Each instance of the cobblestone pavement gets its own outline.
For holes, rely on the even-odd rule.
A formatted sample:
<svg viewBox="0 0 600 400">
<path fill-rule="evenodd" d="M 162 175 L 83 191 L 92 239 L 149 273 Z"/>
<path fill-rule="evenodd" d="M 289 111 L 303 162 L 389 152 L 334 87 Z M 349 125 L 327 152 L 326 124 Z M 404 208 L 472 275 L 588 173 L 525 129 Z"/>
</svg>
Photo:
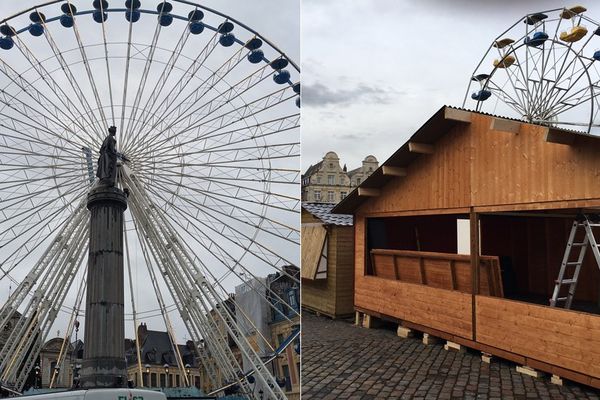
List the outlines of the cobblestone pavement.
<svg viewBox="0 0 600 400">
<path fill-rule="evenodd" d="M 550 383 L 549 378 L 533 378 L 516 372 L 514 363 L 494 358 L 491 364 L 481 362 L 480 353 L 473 351 L 462 353 L 444 350 L 442 344 L 424 345 L 420 338 L 400 339 L 391 329 L 368 329 L 355 327 L 350 321 L 333 320 L 304 313 L 302 318 L 302 399 L 511 399 L 599 399 L 599 392 L 585 386 L 565 381 L 565 386 L 560 386 Z"/>
</svg>

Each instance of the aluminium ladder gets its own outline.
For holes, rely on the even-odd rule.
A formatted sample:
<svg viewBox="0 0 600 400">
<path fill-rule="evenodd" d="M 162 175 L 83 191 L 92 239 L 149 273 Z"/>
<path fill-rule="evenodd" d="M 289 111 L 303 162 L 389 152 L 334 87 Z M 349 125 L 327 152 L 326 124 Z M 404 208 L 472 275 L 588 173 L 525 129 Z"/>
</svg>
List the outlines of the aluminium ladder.
<svg viewBox="0 0 600 400">
<path fill-rule="evenodd" d="M 561 265 L 558 277 L 555 281 L 555 285 L 552 297 L 550 300 L 550 307 L 556 307 L 558 302 L 564 301 L 564 309 L 570 309 L 575 292 L 581 267 L 588 247 L 591 247 L 594 257 L 599 268 L 600 268 L 600 251 L 596 240 L 592 228 L 600 226 L 600 217 L 597 215 L 591 215 L 579 214 L 573 223 Z M 580 228 L 584 228 L 584 236 L 583 241 L 576 242 L 577 234 Z M 579 248 L 579 254 L 575 261 L 569 259 L 574 248 Z M 563 297 L 558 297 L 563 286 L 568 287 L 567 295 Z M 565 278 L 566 271 L 569 267 L 573 267 L 573 272 L 570 278 Z"/>
</svg>

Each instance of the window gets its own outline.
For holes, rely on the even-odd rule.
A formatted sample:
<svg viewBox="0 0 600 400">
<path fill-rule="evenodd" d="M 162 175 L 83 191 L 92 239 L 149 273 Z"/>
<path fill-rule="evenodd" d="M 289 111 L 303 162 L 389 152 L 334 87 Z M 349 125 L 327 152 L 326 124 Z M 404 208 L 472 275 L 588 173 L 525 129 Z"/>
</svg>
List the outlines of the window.
<svg viewBox="0 0 600 400">
<path fill-rule="evenodd" d="M 297 306 L 296 295 L 296 291 L 295 289 L 291 289 L 288 293 L 289 300 L 289 304 L 292 308 L 296 309 L 298 305 Z"/>
<path fill-rule="evenodd" d="M 347 192 L 341 192 L 340 195 L 340 199 L 344 199 L 347 195 Z"/>
<path fill-rule="evenodd" d="M 333 163 L 329 163 L 329 168 L 332 169 L 334 168 L 334 164 Z"/>
<path fill-rule="evenodd" d="M 332 191 L 328 191 L 328 201 L 329 203 L 333 203 L 335 200 L 334 192 Z"/>
<path fill-rule="evenodd" d="M 317 176 L 317 184 L 320 184 L 321 182 L 321 177 L 319 176 Z"/>
<path fill-rule="evenodd" d="M 179 387 L 180 387 L 180 376 L 178 373 L 176 376 L 175 374 L 175 378 L 176 386 Z"/>
<path fill-rule="evenodd" d="M 166 387 L 166 375 L 162 373 L 160 375 L 160 387 Z"/>
<path fill-rule="evenodd" d="M 284 378 L 285 376 L 285 385 L 286 391 L 291 391 L 292 387 L 291 388 L 291 383 L 289 371 L 289 367 L 287 365 L 283 365 L 282 367 Z"/>
<path fill-rule="evenodd" d="M 151 387 L 157 387 L 157 374 L 155 373 L 151 373 Z"/>
<path fill-rule="evenodd" d="M 277 345 L 279 346 L 283 343 L 284 339 L 284 335 L 282 334 L 278 334 L 277 337 L 277 341 L 278 341 Z"/>
<path fill-rule="evenodd" d="M 142 378 L 143 386 L 148 387 L 149 385 L 148 378 L 148 374 L 147 372 L 143 372 L 142 374 Z"/>
<path fill-rule="evenodd" d="M 321 202 L 321 192 L 319 191 L 315 191 L 314 193 L 314 197 L 315 201 L 319 202 L 320 200 Z"/>
<path fill-rule="evenodd" d="M 198 376 L 194 376 L 194 381 L 195 387 L 200 388 L 200 377 Z"/>
<path fill-rule="evenodd" d="M 360 185 L 360 181 L 361 183 L 360 178 L 357 178 L 356 180 L 356 184 L 357 186 Z"/>
<path fill-rule="evenodd" d="M 335 183 L 335 176 L 333 175 L 328 175 L 328 185 L 334 185 Z"/>
</svg>

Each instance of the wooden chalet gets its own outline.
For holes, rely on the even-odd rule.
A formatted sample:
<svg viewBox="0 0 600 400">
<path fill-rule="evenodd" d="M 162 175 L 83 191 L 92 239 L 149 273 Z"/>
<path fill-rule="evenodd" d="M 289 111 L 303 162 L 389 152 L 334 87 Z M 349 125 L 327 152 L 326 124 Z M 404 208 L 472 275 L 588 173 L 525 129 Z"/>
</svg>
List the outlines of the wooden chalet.
<svg viewBox="0 0 600 400">
<path fill-rule="evenodd" d="M 401 147 L 354 191 L 334 208 L 333 213 L 354 214 L 355 311 L 366 315 L 398 322 L 402 327 L 416 330 L 560 377 L 600 388 L 600 271 L 590 249 L 583 260 L 571 309 L 549 306 L 573 222 L 578 216 L 600 214 L 600 138 L 584 134 L 443 106 Z"/>
<path fill-rule="evenodd" d="M 330 214 L 334 204 L 314 203 L 302 203 L 301 226 L 302 241 L 301 298 L 302 307 L 333 318 L 354 314 L 354 234 L 352 224 L 352 215 L 346 215 Z"/>
</svg>

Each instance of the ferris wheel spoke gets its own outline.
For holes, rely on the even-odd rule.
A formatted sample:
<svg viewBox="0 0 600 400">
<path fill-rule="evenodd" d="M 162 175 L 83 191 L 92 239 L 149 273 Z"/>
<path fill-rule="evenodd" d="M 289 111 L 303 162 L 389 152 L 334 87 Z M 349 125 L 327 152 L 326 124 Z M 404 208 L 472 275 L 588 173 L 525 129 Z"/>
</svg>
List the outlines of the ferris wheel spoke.
<svg viewBox="0 0 600 400">
<path fill-rule="evenodd" d="M 212 90 L 219 83 L 241 62 L 246 54 L 243 47 L 240 49 L 208 77 L 201 81 L 199 85 L 191 90 L 190 94 L 180 100 L 177 100 L 191 82 L 194 76 L 198 70 L 212 53 L 219 43 L 216 31 L 213 36 L 186 71 L 180 80 L 180 84 L 175 86 L 167 95 L 155 112 L 148 112 L 148 117 L 156 116 L 160 115 L 160 118 L 155 117 L 154 122 L 148 131 L 154 130 L 162 121 L 164 115 L 175 114 L 178 118 L 186 111 L 185 107 L 196 103 Z M 150 122 L 149 118 L 143 120 L 143 123 L 138 132 L 142 132 L 146 125 Z M 152 111 L 154 104 L 150 108 Z"/>
<path fill-rule="evenodd" d="M 299 245 L 299 230 L 285 224 L 281 223 L 261 214 L 248 209 L 242 208 L 238 205 L 206 194 L 203 204 L 193 199 L 193 197 L 187 197 L 166 187 L 161 185 L 163 191 L 178 198 L 181 203 L 189 205 L 199 210 L 210 210 L 214 211 L 218 214 L 271 235 L 277 238 Z M 212 199 L 214 203 L 207 203 L 206 199 Z M 260 226 L 254 221 L 262 221 Z M 281 234 L 282 231 L 288 233 L 288 235 Z M 262 226 L 266 224 L 268 227 Z"/>
<path fill-rule="evenodd" d="M 101 126 L 98 122 L 90 106 L 81 90 L 73 73 L 52 38 L 48 33 L 48 30 L 44 22 L 46 40 L 60 64 L 65 77 L 77 99 L 86 112 L 81 115 L 83 119 L 87 120 L 99 139 L 101 140 L 102 136 L 102 129 L 98 130 Z M 54 78 L 53 74 L 46 70 L 43 64 L 20 38 L 19 35 L 16 35 L 19 46 L 17 46 L 23 55 L 42 80 L 67 108 L 74 115 L 81 114 L 75 110 L 78 108 L 72 103 L 71 98 L 63 89 L 63 86 L 57 83 Z"/>
<path fill-rule="evenodd" d="M 21 101 L 5 92 L 6 93 L 0 93 L 0 103 L 22 116 L 31 122 L 24 121 L 8 114 L 2 113 L 0 115 L 4 117 L 3 124 L 4 126 L 10 120 L 12 127 L 6 126 L 10 129 L 17 132 L 21 129 L 26 131 L 43 132 L 57 139 L 57 141 L 64 141 L 76 145 L 72 140 L 62 137 L 52 129 L 52 127 L 47 125 L 45 115 L 40 114 L 35 110 Z M 85 145 L 91 143 L 87 138 L 79 137 Z M 78 137 L 77 133 L 74 132 L 65 126 L 62 128 Z"/>
<path fill-rule="evenodd" d="M 69 129 L 62 121 L 65 120 L 80 128 L 82 132 L 87 132 L 77 120 L 72 118 L 72 115 L 68 114 L 54 101 L 47 96 L 34 85 L 19 74 L 9 65 L 0 59 L 0 70 L 4 76 L 14 82 L 22 93 L 26 93 L 35 103 L 40 105 L 52 118 L 50 119 L 71 133 L 76 134 L 73 130 Z M 13 100 L 17 100 L 25 107 L 30 107 L 14 96 L 9 95 L 6 91 L 0 92 L 3 97 L 9 97 Z M 90 141 L 95 140 L 94 136 L 90 136 L 85 140 Z M 8 105 L 8 103 L 3 102 L 3 104 Z"/>
<path fill-rule="evenodd" d="M 158 127 L 158 132 L 152 137 L 147 140 L 149 148 L 156 148 L 155 143 L 162 144 L 164 140 L 161 136 L 175 127 L 179 123 L 185 120 L 190 119 L 189 125 L 197 124 L 229 104 L 235 104 L 237 98 L 265 80 L 269 76 L 267 73 L 269 66 L 265 65 L 257 71 L 235 84 L 222 93 L 215 94 L 215 96 L 207 102 L 193 108 L 189 108 L 189 104 L 195 104 L 213 87 L 212 84 L 206 89 L 195 94 L 192 99 L 188 100 L 172 111 L 173 116 L 168 119 L 158 119 L 157 123 L 153 127 Z M 225 115 L 234 113 L 243 115 L 244 107 L 239 107 L 221 115 Z M 244 103 L 245 107 L 253 103 Z M 280 91 L 270 94 L 273 95 Z"/>
<path fill-rule="evenodd" d="M 191 34 L 189 30 L 189 19 L 188 23 L 180 36 L 171 54 L 169 59 L 165 64 L 160 76 L 156 79 L 156 83 L 144 106 L 140 108 L 146 111 L 140 118 L 134 121 L 131 130 L 132 132 L 136 132 L 131 139 L 134 141 L 139 140 L 139 133 L 145 130 L 147 117 L 155 113 L 153 109 L 169 79 L 170 76 Z"/>
<path fill-rule="evenodd" d="M 242 264 L 236 262 L 222 246 L 218 243 L 209 235 L 205 235 L 203 231 L 199 229 L 200 236 L 193 236 L 193 239 L 209 252 L 218 251 L 220 255 L 217 259 L 227 267 L 229 271 L 235 273 L 238 278 L 243 282 L 245 281 L 241 275 L 235 271 L 236 266 L 243 270 L 244 273 L 253 278 L 258 278 Z M 210 270 L 204 266 L 204 264 L 196 254 L 195 259 L 199 265 L 203 267 L 205 272 L 209 274 L 215 281 L 219 285 L 218 280 Z M 272 292 L 271 295 L 283 304 L 286 304 L 288 309 L 293 313 L 297 313 L 291 306 L 282 300 L 279 296 Z M 166 217 L 176 224 L 183 228 L 179 220 L 173 218 L 167 213 Z M 193 255 L 194 252 L 187 242 L 184 242 L 186 246 Z M 197 238 L 205 238 L 210 244 L 208 245 Z M 264 287 L 268 292 L 268 288 L 263 283 L 259 281 Z M 280 310 L 274 308 L 278 313 L 282 314 Z M 226 262 L 230 259 L 233 265 Z M 286 315 L 282 315 L 285 319 L 289 319 Z"/>
<path fill-rule="evenodd" d="M 131 111 L 128 119 L 126 128 L 123 132 L 124 141 L 123 146 L 126 146 L 128 138 L 134 134 L 131 130 L 131 123 L 136 120 L 141 100 L 146 84 L 154 56 L 154 55 L 161 30 L 161 26 L 157 18 L 157 21 L 148 54 L 146 58 L 144 68 L 138 84 Z"/>
<path fill-rule="evenodd" d="M 205 209 L 199 211 L 209 219 L 201 220 L 196 216 L 180 207 L 171 203 L 172 207 L 186 217 L 198 222 L 202 226 L 207 228 L 224 238 L 230 243 L 243 250 L 252 249 L 256 250 L 262 257 L 257 254 L 255 256 L 278 270 L 277 266 L 285 264 L 290 265 L 294 264 L 281 255 L 275 250 L 270 248 L 263 244 L 258 242 L 231 224 L 223 221 L 212 213 Z M 164 201 L 168 202 L 168 199 L 165 198 L 157 191 L 150 188 L 148 190 L 156 196 Z M 246 243 L 241 244 L 242 240 Z"/>
</svg>

